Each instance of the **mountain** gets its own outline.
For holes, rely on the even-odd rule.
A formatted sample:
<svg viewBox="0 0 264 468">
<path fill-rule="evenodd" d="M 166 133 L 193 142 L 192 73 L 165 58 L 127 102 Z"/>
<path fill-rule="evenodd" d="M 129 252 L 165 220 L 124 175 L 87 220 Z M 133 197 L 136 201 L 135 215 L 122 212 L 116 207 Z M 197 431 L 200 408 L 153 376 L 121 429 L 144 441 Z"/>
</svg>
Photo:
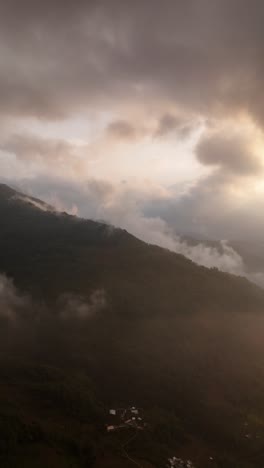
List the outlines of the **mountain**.
<svg viewBox="0 0 264 468">
<path fill-rule="evenodd" d="M 141 466 L 165 468 L 167 457 L 173 455 L 192 460 L 197 468 L 259 467 L 263 465 L 264 413 L 264 355 L 263 351 L 264 315 L 264 291 L 245 279 L 199 266 L 182 256 L 138 240 L 127 232 L 105 224 L 60 213 L 41 201 L 18 192 L 4 185 L 0 185 L 0 342 L 0 447 L 1 467 L 35 466 L 78 467 L 93 466 L 103 468 L 132 466 L 123 449 Z M 143 407 L 146 429 L 136 435 L 132 429 L 108 435 L 104 428 L 109 407 Z"/>
<path fill-rule="evenodd" d="M 19 288 L 44 301 L 55 301 L 60 294 L 72 292 L 89 296 L 96 288 L 103 288 L 109 297 L 111 313 L 128 316 L 159 316 L 192 313 L 199 311 L 227 310 L 233 313 L 254 310 L 263 310 L 264 293 L 244 279 L 225 274 L 215 269 L 209 270 L 194 263 L 182 256 L 152 245 L 147 244 L 137 239 L 125 231 L 108 225 L 51 211 L 47 205 L 40 201 L 21 194 L 5 186 L 0 186 L 0 217 L 3 221 L 0 234 L 0 246 L 1 252 L 0 269 L 13 279 Z"/>
</svg>

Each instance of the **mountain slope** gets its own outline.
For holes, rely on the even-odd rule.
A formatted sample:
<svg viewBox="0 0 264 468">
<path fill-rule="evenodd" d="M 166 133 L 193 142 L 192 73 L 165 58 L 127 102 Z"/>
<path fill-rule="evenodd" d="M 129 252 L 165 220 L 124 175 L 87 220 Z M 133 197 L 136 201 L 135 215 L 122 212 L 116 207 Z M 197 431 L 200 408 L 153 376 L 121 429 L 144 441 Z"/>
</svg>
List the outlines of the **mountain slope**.
<svg viewBox="0 0 264 468">
<path fill-rule="evenodd" d="M 142 242 L 125 231 L 103 224 L 57 213 L 40 201 L 23 195 L 5 186 L 0 186 L 0 272 L 14 279 L 15 287 L 4 277 L 0 277 L 0 439 L 4 441 L 0 449 L 1 466 L 26 467 L 44 465 L 70 467 L 129 467 L 121 447 L 133 434 L 118 434 L 108 437 L 103 429 L 109 407 L 135 405 L 143 408 L 148 426 L 129 447 L 129 453 L 144 466 L 164 468 L 168 456 L 175 455 L 192 459 L 198 468 L 258 468 L 263 465 L 264 413 L 264 345 L 264 292 L 246 280 L 196 265 L 182 256 Z"/>
<path fill-rule="evenodd" d="M 96 288 L 104 288 L 109 298 L 112 311 L 119 314 L 132 315 L 138 314 L 147 315 L 185 313 L 200 310 L 228 310 L 233 312 L 245 310 L 263 310 L 264 293 L 244 279 L 200 267 L 183 257 L 155 246 L 145 244 L 124 231 L 96 222 L 83 220 L 67 215 L 39 209 L 37 205 L 41 206 L 43 202 L 27 197 L 24 201 L 22 195 L 2 185 L 0 189 L 0 217 L 3 221 L 0 233 L 0 270 L 13 278 L 19 287 L 44 300 L 56 300 L 57 296 L 66 292 L 73 292 L 87 296 Z"/>
</svg>

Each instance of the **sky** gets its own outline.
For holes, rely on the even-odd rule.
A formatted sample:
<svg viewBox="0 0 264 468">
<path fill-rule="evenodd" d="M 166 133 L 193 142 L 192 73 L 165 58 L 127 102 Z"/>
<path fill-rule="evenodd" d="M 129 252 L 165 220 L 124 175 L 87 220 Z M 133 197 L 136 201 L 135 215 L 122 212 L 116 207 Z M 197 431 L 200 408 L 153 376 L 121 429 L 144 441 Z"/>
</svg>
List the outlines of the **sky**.
<svg viewBox="0 0 264 468">
<path fill-rule="evenodd" d="M 264 64 L 264 3 L 260 0 L 79 0 L 2 0 L 0 9 L 0 180 L 51 203 L 57 208 L 85 217 L 101 219 L 125 228 L 144 240 L 178 251 L 183 250 L 180 235 L 190 235 L 200 239 L 260 241 L 264 233 L 263 208 L 264 182 L 264 97 L 263 92 Z M 218 265 L 217 252 L 209 252 L 210 262 L 198 253 L 199 261 L 209 266 Z M 222 268 L 232 272 L 230 252 L 226 252 L 228 266 Z M 197 253 L 188 256 L 196 260 Z"/>
</svg>

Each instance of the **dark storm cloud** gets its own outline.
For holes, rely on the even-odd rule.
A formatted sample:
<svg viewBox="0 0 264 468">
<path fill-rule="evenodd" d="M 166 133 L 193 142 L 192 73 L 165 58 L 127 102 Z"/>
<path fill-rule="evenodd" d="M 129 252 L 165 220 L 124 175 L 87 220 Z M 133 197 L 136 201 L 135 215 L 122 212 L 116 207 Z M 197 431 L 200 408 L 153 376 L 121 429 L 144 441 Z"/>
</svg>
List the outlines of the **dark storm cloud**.
<svg viewBox="0 0 264 468">
<path fill-rule="evenodd" d="M 136 0 L 132 2 L 127 0 L 69 1 L 12 0 L 1 2 L 0 9 L 0 88 L 1 112 L 5 114 L 40 116 L 48 118 L 62 117 L 78 110 L 112 101 L 116 105 L 138 101 L 139 105 L 151 98 L 156 101 L 168 99 L 173 103 L 200 113 L 248 111 L 261 123 L 264 117 L 264 102 L 262 97 L 264 32 L 263 33 L 264 3 L 260 0 L 194 0 L 180 1 Z"/>
</svg>

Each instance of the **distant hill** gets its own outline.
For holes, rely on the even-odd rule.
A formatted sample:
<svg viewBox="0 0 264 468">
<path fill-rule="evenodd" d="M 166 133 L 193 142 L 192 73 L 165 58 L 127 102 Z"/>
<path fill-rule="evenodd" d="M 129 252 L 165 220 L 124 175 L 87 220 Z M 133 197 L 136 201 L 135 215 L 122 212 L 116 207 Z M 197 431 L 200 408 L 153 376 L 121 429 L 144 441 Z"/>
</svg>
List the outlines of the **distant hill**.
<svg viewBox="0 0 264 468">
<path fill-rule="evenodd" d="M 125 231 L 106 224 L 59 213 L 42 201 L 22 194 L 4 185 L 0 185 L 0 412 L 0 464 L 5 468 L 45 466 L 83 468 L 87 467 L 106 468 L 128 467 L 132 464 L 124 455 L 124 444 L 133 439 L 126 447 L 131 457 L 144 467 L 165 468 L 167 457 L 173 455 L 192 460 L 197 468 L 258 468 L 264 464 L 263 448 L 264 432 L 264 291 L 245 279 L 199 266 L 182 256 L 156 246 L 146 244 Z M 104 426 L 109 408 L 133 405 L 143 408 L 148 427 L 134 439 L 134 433 L 106 434 Z"/>
</svg>

